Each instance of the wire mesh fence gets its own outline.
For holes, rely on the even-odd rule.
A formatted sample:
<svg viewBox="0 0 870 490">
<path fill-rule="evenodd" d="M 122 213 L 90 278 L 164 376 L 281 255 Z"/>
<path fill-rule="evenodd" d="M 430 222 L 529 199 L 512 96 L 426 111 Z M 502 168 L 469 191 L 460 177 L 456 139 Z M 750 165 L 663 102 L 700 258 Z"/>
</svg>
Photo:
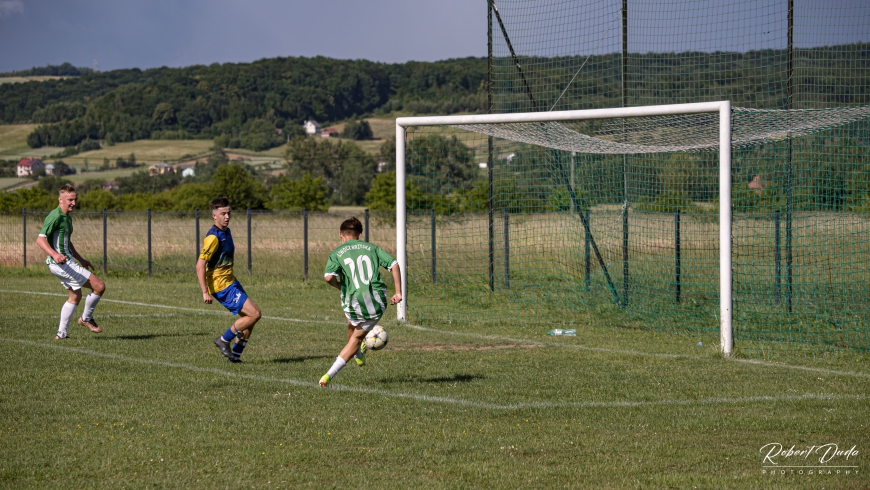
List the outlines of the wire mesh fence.
<svg viewBox="0 0 870 490">
<path fill-rule="evenodd" d="M 355 214 L 364 223 L 365 230 L 363 238 L 377 244 L 390 253 L 395 254 L 395 213 L 364 210 L 356 212 L 260 211 L 243 210 L 234 212 L 230 226 L 235 241 L 234 270 L 237 275 L 250 274 L 279 276 L 295 280 L 321 276 L 328 254 L 339 245 L 339 225 L 345 219 Z M 71 212 L 74 231 L 72 241 L 77 251 L 99 270 L 143 274 L 192 274 L 204 237 L 213 223 L 209 211 L 171 212 L 129 211 L 76 211 Z M 35 244 L 48 210 L 26 210 L 19 214 L 0 215 L 0 264 L 5 267 L 33 267 L 43 263 L 47 257 Z"/>
</svg>

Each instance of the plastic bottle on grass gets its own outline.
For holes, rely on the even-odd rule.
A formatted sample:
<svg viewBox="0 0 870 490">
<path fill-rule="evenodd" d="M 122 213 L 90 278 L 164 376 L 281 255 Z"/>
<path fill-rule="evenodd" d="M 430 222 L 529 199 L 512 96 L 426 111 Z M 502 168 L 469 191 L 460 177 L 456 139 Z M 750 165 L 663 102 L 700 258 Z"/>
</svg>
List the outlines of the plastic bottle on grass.
<svg viewBox="0 0 870 490">
<path fill-rule="evenodd" d="M 546 334 L 553 336 L 576 336 L 576 329 L 553 329 Z"/>
</svg>

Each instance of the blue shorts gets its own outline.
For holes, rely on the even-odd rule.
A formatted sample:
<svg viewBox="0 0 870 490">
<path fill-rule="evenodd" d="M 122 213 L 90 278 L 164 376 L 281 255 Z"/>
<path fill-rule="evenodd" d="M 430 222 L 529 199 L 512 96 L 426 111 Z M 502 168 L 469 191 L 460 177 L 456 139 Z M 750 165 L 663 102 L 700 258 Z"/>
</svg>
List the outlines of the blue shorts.
<svg viewBox="0 0 870 490">
<path fill-rule="evenodd" d="M 217 300 L 234 315 L 238 315 L 248 298 L 248 297 L 242 286 L 238 281 L 234 281 L 231 285 L 221 291 L 215 292 L 212 296 Z"/>
</svg>

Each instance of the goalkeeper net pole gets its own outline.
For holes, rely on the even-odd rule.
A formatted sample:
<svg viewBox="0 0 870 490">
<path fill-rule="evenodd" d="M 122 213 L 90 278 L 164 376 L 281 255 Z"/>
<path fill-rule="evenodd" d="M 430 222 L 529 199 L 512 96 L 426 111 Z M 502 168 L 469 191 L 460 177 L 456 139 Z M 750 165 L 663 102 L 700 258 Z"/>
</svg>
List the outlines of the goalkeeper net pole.
<svg viewBox="0 0 870 490">
<path fill-rule="evenodd" d="M 718 144 L 708 144 L 719 151 L 719 202 L 718 211 L 719 233 L 719 293 L 720 347 L 725 356 L 731 355 L 733 346 L 732 323 L 731 196 L 731 163 L 732 135 L 731 105 L 729 101 L 566 111 L 454 116 L 406 117 L 396 119 L 396 192 L 397 260 L 401 269 L 402 283 L 402 300 L 398 306 L 397 316 L 400 321 L 408 321 L 408 214 L 406 153 L 407 129 L 413 127 L 440 126 L 485 134 L 505 139 L 557 150 L 575 151 L 580 147 L 591 153 L 644 153 L 691 150 L 704 146 L 700 144 L 678 146 L 652 146 L 613 142 L 602 139 L 589 138 L 574 132 L 568 135 L 569 141 L 560 138 L 562 127 L 558 122 L 637 118 L 674 117 L 702 114 L 719 114 Z M 559 164 L 560 183 L 571 197 L 571 208 L 580 211 L 572 184 Z M 593 248 L 597 249 L 589 224 L 581 211 L 580 217 Z M 606 266 L 598 253 L 599 262 L 606 275 Z M 610 283 L 618 305 L 622 303 Z"/>
</svg>

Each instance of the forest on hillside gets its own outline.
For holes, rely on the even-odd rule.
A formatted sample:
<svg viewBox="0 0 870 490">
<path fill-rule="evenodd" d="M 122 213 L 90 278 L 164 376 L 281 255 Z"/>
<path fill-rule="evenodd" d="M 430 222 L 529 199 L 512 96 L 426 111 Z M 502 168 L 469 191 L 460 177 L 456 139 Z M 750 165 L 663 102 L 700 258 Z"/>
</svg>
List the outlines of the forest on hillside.
<svg viewBox="0 0 870 490">
<path fill-rule="evenodd" d="M 333 123 L 379 113 L 450 114 L 460 112 L 487 112 L 486 58 L 464 58 L 434 62 L 380 63 L 363 60 L 340 60 L 322 57 L 289 57 L 258 60 L 252 63 L 218 63 L 180 68 L 130 69 L 96 72 L 65 65 L 31 69 L 34 73 L 81 73 L 61 80 L 0 85 L 0 124 L 40 123 L 28 140 L 30 147 L 53 146 L 71 147 L 87 139 L 102 140 L 109 144 L 144 139 L 213 139 L 223 147 L 231 144 L 257 151 L 282 144 L 290 136 L 301 132 L 301 123 L 307 119 Z M 629 105 L 729 99 L 736 105 L 758 108 L 784 108 L 788 95 L 784 82 L 785 50 L 765 50 L 745 52 L 631 54 L 627 81 Z M 795 73 L 798 108 L 862 105 L 870 102 L 870 43 L 800 50 L 801 63 Z M 587 69 L 578 76 L 561 99 L 559 109 L 621 106 L 619 55 L 590 56 Z M 520 58 L 537 101 L 555 101 L 574 71 L 572 61 L 566 58 Z M 527 92 L 511 59 L 494 59 L 493 102 L 495 111 L 531 110 Z"/>
</svg>

